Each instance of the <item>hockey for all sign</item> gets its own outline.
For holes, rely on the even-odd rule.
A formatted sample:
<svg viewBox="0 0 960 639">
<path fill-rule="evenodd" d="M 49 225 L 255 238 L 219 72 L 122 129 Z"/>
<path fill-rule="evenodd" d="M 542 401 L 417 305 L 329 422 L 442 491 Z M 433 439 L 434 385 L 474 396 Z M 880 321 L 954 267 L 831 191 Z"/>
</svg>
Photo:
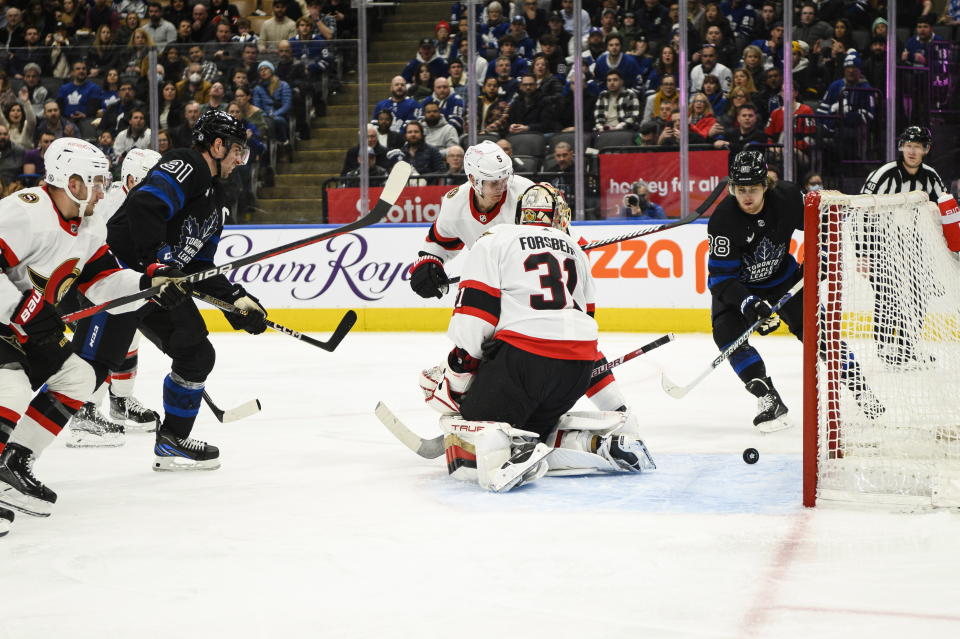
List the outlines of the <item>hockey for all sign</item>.
<svg viewBox="0 0 960 639">
<path fill-rule="evenodd" d="M 647 185 L 650 201 L 660 205 L 668 217 L 681 217 L 680 202 L 680 156 L 678 152 L 652 152 L 648 153 L 604 153 L 599 156 L 601 204 L 602 216 L 607 219 L 617 218 L 621 209 L 623 197 L 630 192 L 633 184 L 642 179 Z M 706 150 L 702 151 L 691 151 L 689 157 L 689 209 L 693 210 L 706 199 L 722 178 L 727 175 L 727 164 L 728 152 L 724 150 Z"/>
</svg>

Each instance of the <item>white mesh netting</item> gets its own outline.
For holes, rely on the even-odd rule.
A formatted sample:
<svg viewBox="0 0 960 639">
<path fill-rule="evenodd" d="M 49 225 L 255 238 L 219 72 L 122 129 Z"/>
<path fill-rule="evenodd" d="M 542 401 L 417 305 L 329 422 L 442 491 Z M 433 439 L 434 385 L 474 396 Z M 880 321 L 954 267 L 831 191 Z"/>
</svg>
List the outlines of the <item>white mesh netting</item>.
<svg viewBox="0 0 960 639">
<path fill-rule="evenodd" d="M 937 207 L 922 193 L 882 196 L 852 196 L 826 191 L 820 199 L 819 250 L 819 343 L 824 355 L 817 368 L 819 424 L 817 498 L 943 506 L 960 506 L 960 394 L 955 386 L 960 378 L 960 262 L 945 244 Z M 882 414 L 870 420 L 861 405 L 870 400 L 861 378 L 884 408 Z"/>
</svg>

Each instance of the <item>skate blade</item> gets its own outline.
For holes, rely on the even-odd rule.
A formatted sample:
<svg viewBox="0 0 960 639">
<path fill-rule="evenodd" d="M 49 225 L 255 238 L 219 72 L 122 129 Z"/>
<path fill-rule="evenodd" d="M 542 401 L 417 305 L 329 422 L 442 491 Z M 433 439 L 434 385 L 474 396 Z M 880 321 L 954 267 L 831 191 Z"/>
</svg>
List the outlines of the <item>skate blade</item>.
<svg viewBox="0 0 960 639">
<path fill-rule="evenodd" d="M 792 421 L 785 415 L 778 418 L 764 422 L 755 425 L 756 429 L 762 433 L 767 434 L 791 428 L 793 425 Z"/>
<path fill-rule="evenodd" d="M 169 457 L 166 456 L 162 457 L 157 456 L 153 465 L 153 470 L 159 472 L 174 471 L 204 471 L 215 470 L 220 467 L 220 462 L 219 458 L 209 460 L 199 461 L 177 456 Z"/>
<path fill-rule="evenodd" d="M 23 494 L 8 485 L 4 484 L 8 488 L 0 490 L 0 505 L 8 507 L 28 515 L 39 517 L 49 517 L 52 511 L 53 504 Z"/>
<path fill-rule="evenodd" d="M 119 447 L 125 445 L 125 439 L 121 433 L 111 433 L 102 435 L 90 433 L 85 431 L 79 431 L 71 429 L 69 438 L 66 443 L 66 447 L 73 448 L 104 448 Z"/>
<path fill-rule="evenodd" d="M 542 463 L 555 449 L 543 447 L 547 450 L 541 450 L 539 445 L 528 461 L 524 463 L 523 467 L 519 464 L 512 464 L 503 474 L 499 474 L 490 484 L 490 491 L 497 493 L 507 492 L 520 485 L 531 482 L 543 477 L 549 469 L 548 463 Z"/>
<path fill-rule="evenodd" d="M 157 429 L 157 426 L 156 422 L 139 423 L 126 420 L 124 423 L 124 428 L 126 433 L 155 433 Z"/>
</svg>

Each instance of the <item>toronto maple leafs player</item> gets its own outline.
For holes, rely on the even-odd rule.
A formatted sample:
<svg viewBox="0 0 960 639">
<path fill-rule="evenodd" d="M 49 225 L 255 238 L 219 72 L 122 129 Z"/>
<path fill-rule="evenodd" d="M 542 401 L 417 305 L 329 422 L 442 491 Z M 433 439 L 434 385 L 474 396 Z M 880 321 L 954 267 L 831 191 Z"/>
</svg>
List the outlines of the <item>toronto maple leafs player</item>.
<svg viewBox="0 0 960 639">
<path fill-rule="evenodd" d="M 120 368 L 110 371 L 107 384 L 101 384 L 92 398 L 81 408 L 70 422 L 71 431 L 67 443 L 67 447 L 106 447 L 123 445 L 124 430 L 130 431 L 153 432 L 159 425 L 159 413 L 143 406 L 133 393 L 138 367 L 138 350 L 141 334 L 137 331 Z M 95 215 L 105 224 L 118 210 L 132 189 L 143 180 L 160 159 L 160 154 L 154 150 L 134 148 L 127 152 L 121 165 L 120 180 L 113 183 L 101 201 L 96 206 Z M 120 423 L 110 422 L 97 409 L 109 387 L 110 417 Z M 75 340 L 74 347 L 83 348 L 79 340 Z"/>
<path fill-rule="evenodd" d="M 775 302 L 802 278 L 801 269 L 788 250 L 793 232 L 803 229 L 803 197 L 799 186 L 786 181 L 770 182 L 762 152 L 742 151 L 734 158 L 728 183 L 731 196 L 719 203 L 708 224 L 709 253 L 708 264 L 708 286 L 712 295 L 711 317 L 714 341 L 722 352 L 756 321 L 762 319 L 758 332 L 763 336 L 777 330 L 781 317 L 795 337 L 802 340 L 803 322 L 802 289 L 778 310 L 779 318 L 773 314 L 771 301 Z M 730 363 L 750 393 L 759 399 L 759 408 L 753 424 L 762 432 L 771 432 L 791 426 L 786 417 L 788 411 L 766 370 L 763 359 L 754 347 L 746 342 L 729 357 Z M 844 344 L 842 379 L 868 417 L 873 418 L 885 411 L 863 378 L 858 364 Z"/>
<path fill-rule="evenodd" d="M 211 268 L 228 210 L 224 179 L 248 158 L 245 129 L 236 119 L 221 111 L 209 111 L 199 118 L 192 131 L 193 148 L 170 150 L 131 192 L 107 225 L 108 243 L 122 262 L 139 271 L 154 262 L 173 265 L 188 274 Z M 200 313 L 192 299 L 170 311 L 152 308 L 121 316 L 100 314 L 80 323 L 76 333 L 81 357 L 95 364 L 98 384 L 103 382 L 108 372 L 121 366 L 137 328 L 172 359 L 172 369 L 163 382 L 163 418 L 156 435 L 154 470 L 211 470 L 220 467 L 218 448 L 190 437 L 200 406 L 205 381 L 214 366 L 215 353 Z M 266 310 L 241 285 L 231 283 L 223 274 L 193 284 L 196 290 L 233 304 L 247 314 L 225 313 L 233 328 L 257 335 L 265 330 Z"/>
</svg>

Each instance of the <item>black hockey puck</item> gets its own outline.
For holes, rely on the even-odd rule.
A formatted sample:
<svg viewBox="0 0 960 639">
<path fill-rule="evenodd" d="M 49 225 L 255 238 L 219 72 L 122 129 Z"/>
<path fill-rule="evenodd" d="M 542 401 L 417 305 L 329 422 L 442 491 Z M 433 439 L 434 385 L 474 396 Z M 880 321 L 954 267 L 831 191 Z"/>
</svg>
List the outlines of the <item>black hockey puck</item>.
<svg viewBox="0 0 960 639">
<path fill-rule="evenodd" d="M 758 451 L 754 448 L 748 448 L 743 451 L 742 457 L 745 463 L 750 464 L 754 464 L 758 461 L 759 457 Z"/>
</svg>

